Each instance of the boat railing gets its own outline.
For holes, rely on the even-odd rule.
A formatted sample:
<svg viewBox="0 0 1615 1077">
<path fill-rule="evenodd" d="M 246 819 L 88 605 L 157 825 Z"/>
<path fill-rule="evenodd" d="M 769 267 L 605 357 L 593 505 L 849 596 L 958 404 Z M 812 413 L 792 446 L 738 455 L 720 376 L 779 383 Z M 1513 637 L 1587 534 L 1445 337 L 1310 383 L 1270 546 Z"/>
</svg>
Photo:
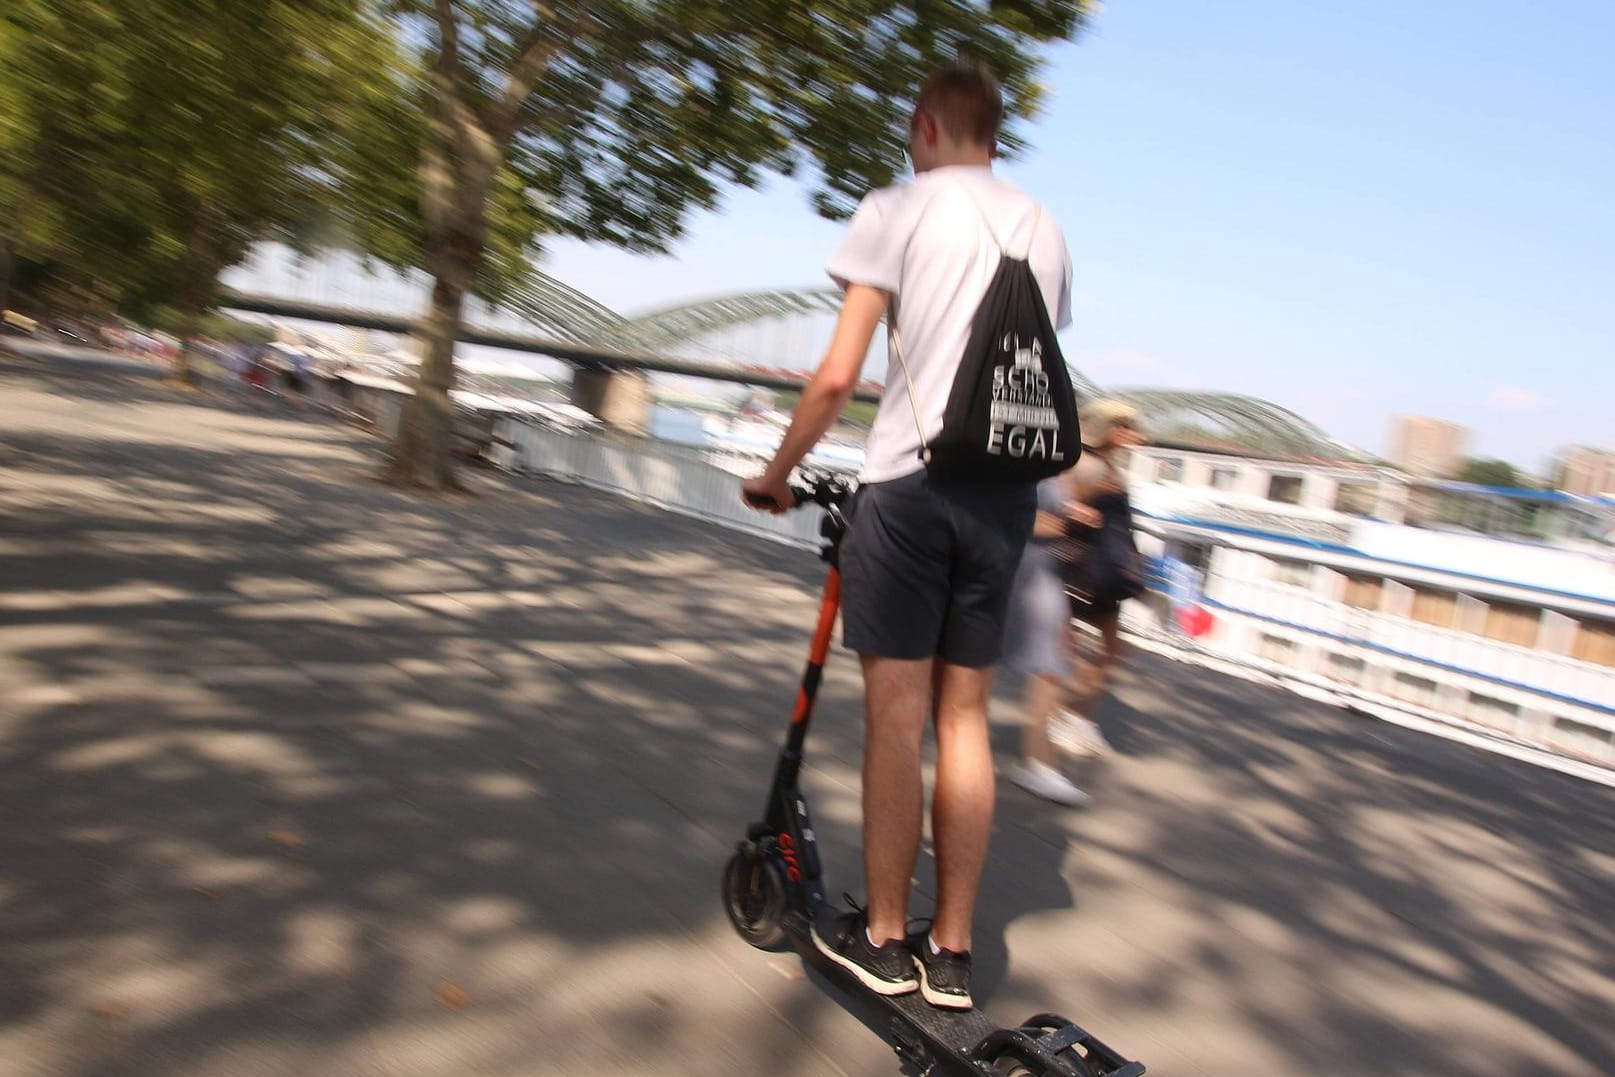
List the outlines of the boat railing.
<svg viewBox="0 0 1615 1077">
<path fill-rule="evenodd" d="M 1382 611 L 1359 609 L 1297 586 L 1270 580 L 1255 580 L 1214 573 L 1207 583 L 1205 596 L 1228 609 L 1274 623 L 1303 629 L 1346 646 L 1359 646 L 1474 676 L 1487 681 L 1604 708 L 1615 707 L 1615 669 L 1583 661 L 1568 654 L 1506 642 L 1459 629 L 1427 624 Z"/>
</svg>

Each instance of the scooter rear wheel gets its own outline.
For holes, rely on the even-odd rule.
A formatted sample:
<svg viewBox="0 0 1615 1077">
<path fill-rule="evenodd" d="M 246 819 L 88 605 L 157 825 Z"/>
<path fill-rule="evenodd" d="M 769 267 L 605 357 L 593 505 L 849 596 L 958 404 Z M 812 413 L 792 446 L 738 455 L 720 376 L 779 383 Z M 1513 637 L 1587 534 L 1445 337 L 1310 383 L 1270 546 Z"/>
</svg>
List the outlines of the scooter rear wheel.
<svg viewBox="0 0 1615 1077">
<path fill-rule="evenodd" d="M 724 869 L 722 884 L 726 911 L 737 932 L 754 947 L 766 950 L 777 950 L 785 941 L 786 892 L 781 868 L 774 859 L 760 855 L 754 845 L 740 849 L 731 856 Z"/>
</svg>

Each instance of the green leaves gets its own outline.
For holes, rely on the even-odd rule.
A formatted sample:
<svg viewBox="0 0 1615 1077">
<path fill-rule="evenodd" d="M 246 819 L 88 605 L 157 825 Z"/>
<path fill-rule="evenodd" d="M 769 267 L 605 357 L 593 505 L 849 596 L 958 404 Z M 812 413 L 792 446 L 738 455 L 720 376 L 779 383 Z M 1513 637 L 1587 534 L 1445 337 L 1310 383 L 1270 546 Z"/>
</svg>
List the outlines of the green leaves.
<svg viewBox="0 0 1615 1077">
<path fill-rule="evenodd" d="M 204 301 L 218 272 L 263 238 L 282 238 L 301 246 L 348 243 L 391 265 L 436 268 L 450 248 L 475 261 L 475 289 L 494 298 L 523 283 L 544 236 L 562 235 L 661 252 L 680 237 L 691 212 L 717 206 L 727 185 L 753 186 L 771 171 L 803 178 L 818 212 L 839 217 L 900 169 L 912 97 L 925 73 L 962 52 L 978 56 L 1000 74 L 1011 118 L 1031 115 L 1040 99 L 1035 80 L 1043 45 L 1075 35 L 1089 12 L 1087 2 L 1035 0 L 324 0 L 10 0 L 0 24 L 0 230 L 22 257 L 49 264 L 127 308 Z M 1005 147 L 1020 145 L 1012 125 Z"/>
<path fill-rule="evenodd" d="M 755 185 L 769 171 L 807 178 L 814 207 L 826 216 L 846 216 L 868 189 L 889 182 L 902 164 L 913 98 L 929 71 L 966 53 L 985 61 L 1000 76 L 1010 117 L 1026 117 L 1037 102 L 1034 79 L 1043 43 L 1075 33 L 1085 8 L 1079 1 L 1023 0 L 1003 5 L 972 0 L 602 0 L 388 0 L 385 6 L 416 53 L 409 68 L 418 90 L 405 96 L 420 106 L 419 123 L 379 121 L 378 145 L 396 139 L 417 144 L 420 169 L 412 203 L 399 176 L 350 176 L 355 234 L 379 258 L 399 259 L 419 236 L 419 262 L 436 276 L 419 383 L 394 445 L 390 474 L 398 481 L 448 485 L 445 393 L 453 382 L 453 341 L 467 288 L 487 296 L 515 289 L 544 235 L 565 235 L 641 251 L 663 251 L 682 234 L 691 211 L 716 207 L 724 184 Z M 354 160 L 375 162 L 385 155 L 369 149 Z"/>
<path fill-rule="evenodd" d="M 0 37 L 0 100 L 12 105 L 0 130 L 0 220 L 23 255 L 56 263 L 69 275 L 96 284 L 119 305 L 136 310 L 170 302 L 193 309 L 209 297 L 215 276 L 261 238 L 303 236 L 334 190 L 327 167 L 359 97 L 392 64 L 391 28 L 367 18 L 358 0 L 224 0 L 204 5 L 180 0 L 13 0 L 14 10 Z"/>
<path fill-rule="evenodd" d="M 844 217 L 868 189 L 891 181 L 902 166 L 913 96 L 926 73 L 963 53 L 982 58 L 1003 80 L 1011 120 L 1032 114 L 1040 98 L 1035 78 L 1043 44 L 1076 34 L 1086 18 L 1088 3 L 1032 0 L 984 4 L 977 0 L 625 0 L 540 4 L 477 0 L 396 0 L 388 6 L 407 40 L 421 44 L 413 103 L 435 116 L 450 92 L 459 119 L 498 139 L 505 169 L 518 180 L 520 198 L 505 187 L 489 206 L 490 245 L 511 256 L 552 234 L 605 242 L 636 251 L 663 251 L 681 236 L 690 211 L 717 206 L 724 185 L 754 186 L 769 171 L 804 177 L 818 212 Z M 402 249 L 403 218 L 394 217 L 382 234 L 360 225 L 376 254 L 393 262 Z M 1004 147 L 1013 153 L 1021 142 L 1012 122 Z M 408 201 L 396 197 L 380 204 L 387 216 Z M 434 84 L 430 73 L 446 69 L 453 77 Z M 361 176 L 356 193 L 375 182 Z M 501 112 L 515 97 L 515 113 Z M 415 137 L 431 137 L 423 124 Z"/>
<path fill-rule="evenodd" d="M 1479 458 L 1468 458 L 1463 463 L 1456 477 L 1458 481 L 1480 485 L 1502 487 L 1518 487 L 1526 484 L 1526 478 L 1511 464 L 1501 459 Z"/>
</svg>

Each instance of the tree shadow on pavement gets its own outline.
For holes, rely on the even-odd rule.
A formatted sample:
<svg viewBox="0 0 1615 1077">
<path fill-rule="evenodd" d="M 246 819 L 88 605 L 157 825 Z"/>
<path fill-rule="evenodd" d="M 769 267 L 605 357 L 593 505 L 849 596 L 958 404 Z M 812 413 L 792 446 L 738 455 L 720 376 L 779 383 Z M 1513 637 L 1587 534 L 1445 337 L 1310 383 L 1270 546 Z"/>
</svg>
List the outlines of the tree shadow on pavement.
<svg viewBox="0 0 1615 1077">
<path fill-rule="evenodd" d="M 56 379 L 0 364 L 0 1074 L 403 1074 L 892 1072 L 896 1062 L 787 960 L 750 950 L 730 932 L 718 899 L 718 869 L 760 805 L 813 620 L 820 567 L 810 555 L 569 486 L 489 484 L 475 501 L 407 497 L 373 482 L 376 446 L 336 425 L 203 405 L 142 379 L 104 373 Z M 1157 659 L 1138 656 L 1102 719 L 1121 753 L 1098 775 L 1094 808 L 1064 813 L 1006 791 L 982 902 L 981 985 L 998 1020 L 1059 1008 L 1158 1073 L 1615 1073 L 1610 1027 L 1612 813 L 1607 791 Z M 827 672 L 807 782 L 834 883 L 856 879 L 860 718 L 856 663 L 838 653 Z"/>
<path fill-rule="evenodd" d="M 38 387 L 25 400 L 45 407 L 9 424 L 0 460 L 5 577 L 0 586 L 0 670 L 8 694 L 0 742 L 0 1052 L 44 1073 L 269 1072 L 530 1072 L 540 1044 L 546 1071 L 618 1067 L 646 1072 L 831 1072 L 806 1037 L 813 1013 L 782 1021 L 765 1002 L 790 986 L 766 969 L 751 987 L 691 936 L 731 939 L 717 903 L 718 866 L 753 809 L 773 752 L 757 728 L 789 702 L 798 659 L 775 663 L 772 648 L 812 621 L 810 554 L 731 540 L 694 524 L 573 488 L 495 489 L 474 503 L 412 499 L 371 483 L 364 443 L 341 429 L 201 407 L 170 394 L 108 393 L 101 409 Z"/>
<path fill-rule="evenodd" d="M 1073 876 L 1083 931 L 1057 948 L 1091 975 L 1099 1008 L 1139 1053 L 1150 1034 L 1136 1015 L 1179 1023 L 1177 1050 L 1207 1072 L 1231 1072 L 1241 1058 L 1257 1072 L 1473 1074 L 1615 1072 L 1615 1039 L 1604 1016 L 1615 989 L 1615 929 L 1607 913 L 1615 860 L 1615 802 L 1603 787 L 1150 656 L 1136 655 L 1121 692 L 1099 715 L 1118 751 L 1103 795 L 1106 811 L 1081 817 Z M 1128 914 L 1148 903 L 1148 918 Z"/>
</svg>

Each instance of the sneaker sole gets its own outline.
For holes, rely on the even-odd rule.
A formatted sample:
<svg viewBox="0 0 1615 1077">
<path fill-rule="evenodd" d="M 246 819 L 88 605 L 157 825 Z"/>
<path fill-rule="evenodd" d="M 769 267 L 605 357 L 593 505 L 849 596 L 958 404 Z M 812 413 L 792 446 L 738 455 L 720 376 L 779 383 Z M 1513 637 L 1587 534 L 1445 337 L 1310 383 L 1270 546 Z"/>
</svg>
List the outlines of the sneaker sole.
<svg viewBox="0 0 1615 1077">
<path fill-rule="evenodd" d="M 1050 734 L 1047 739 L 1053 748 L 1068 755 L 1083 757 L 1092 757 L 1096 754 L 1090 745 L 1074 737 L 1066 737 L 1059 734 Z"/>
<path fill-rule="evenodd" d="M 1048 802 L 1067 807 L 1085 807 L 1091 802 L 1091 795 L 1073 786 L 1071 791 L 1057 793 L 1051 790 L 1034 788 L 1032 784 L 1022 780 L 1018 775 L 1011 774 L 1010 781 L 1027 794 Z"/>
<path fill-rule="evenodd" d="M 934 1007 L 962 1011 L 973 1009 L 973 1000 L 967 995 L 961 996 L 936 990 L 930 986 L 923 961 L 914 957 L 919 983 L 919 989 L 925 1001 Z"/>
<path fill-rule="evenodd" d="M 891 997 L 909 994 L 920 989 L 920 978 L 903 981 L 888 981 L 872 973 L 845 956 L 832 950 L 821 938 L 815 925 L 810 932 L 815 948 L 826 957 L 853 975 L 868 989 L 883 996 Z"/>
<path fill-rule="evenodd" d="M 1081 758 L 1099 759 L 1109 754 L 1108 750 L 1085 743 L 1062 742 L 1049 737 L 1051 746 L 1065 754 Z"/>
<path fill-rule="evenodd" d="M 1047 791 L 1036 790 L 1021 786 L 1022 790 L 1029 795 L 1048 803 L 1058 806 L 1071 808 L 1086 807 L 1091 803 L 1091 797 L 1079 791 L 1077 795 Z"/>
</svg>

